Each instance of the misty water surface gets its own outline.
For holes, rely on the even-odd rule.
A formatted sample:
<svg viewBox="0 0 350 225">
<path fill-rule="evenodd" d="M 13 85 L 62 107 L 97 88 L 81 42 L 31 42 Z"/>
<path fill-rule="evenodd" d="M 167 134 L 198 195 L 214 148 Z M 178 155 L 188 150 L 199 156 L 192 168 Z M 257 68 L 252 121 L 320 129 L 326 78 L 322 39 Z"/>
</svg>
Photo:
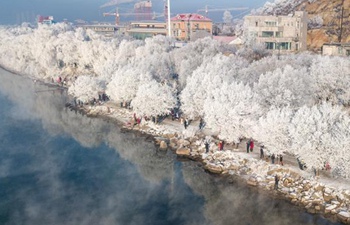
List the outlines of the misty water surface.
<svg viewBox="0 0 350 225">
<path fill-rule="evenodd" d="M 130 133 L 122 133 L 115 124 L 101 119 L 89 118 L 64 107 L 68 97 L 64 90 L 39 84 L 19 76 L 0 70 L 0 224 L 13 225 L 64 225 L 78 225 L 163 224 L 219 224 L 260 225 L 333 224 L 319 217 L 315 217 L 301 211 L 288 203 L 265 196 L 231 178 L 226 179 L 205 173 L 198 163 L 187 161 L 181 162 L 170 152 L 157 151 L 153 143 L 136 134 Z"/>
</svg>

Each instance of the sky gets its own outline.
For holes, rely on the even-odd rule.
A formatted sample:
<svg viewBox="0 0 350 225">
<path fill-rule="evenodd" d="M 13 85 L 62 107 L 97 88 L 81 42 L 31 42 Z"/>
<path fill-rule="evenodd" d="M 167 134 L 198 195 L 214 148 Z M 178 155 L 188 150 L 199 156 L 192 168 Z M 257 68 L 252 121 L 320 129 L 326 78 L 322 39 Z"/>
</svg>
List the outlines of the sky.
<svg viewBox="0 0 350 225">
<path fill-rule="evenodd" d="M 103 12 L 110 12 L 115 9 L 115 6 L 103 8 L 99 8 L 110 0 L 0 0 L 0 24 L 20 24 L 23 22 L 34 22 L 37 15 L 52 15 L 58 23 L 64 19 L 73 22 L 78 19 L 81 19 L 89 22 L 96 21 L 106 22 L 108 21 L 113 22 L 113 17 L 103 17 Z M 217 9 L 239 7 L 247 7 L 251 9 L 261 7 L 267 0 L 248 0 L 244 1 L 236 0 L 171 0 L 172 14 L 183 13 L 195 13 L 199 9 L 204 9 L 205 5 L 209 5 L 209 8 L 215 8 Z M 153 0 L 153 12 L 162 13 L 163 7 L 163 0 Z M 223 12 L 212 12 L 207 15 L 212 18 L 215 22 L 221 22 L 222 18 Z M 133 9 L 133 3 L 125 3 L 119 5 L 121 12 Z M 242 13 L 242 11 L 232 11 L 232 15 Z M 130 20 L 133 18 L 129 18 L 121 18 L 121 20 Z M 121 1 L 131 1 L 129 0 L 118 0 Z"/>
</svg>

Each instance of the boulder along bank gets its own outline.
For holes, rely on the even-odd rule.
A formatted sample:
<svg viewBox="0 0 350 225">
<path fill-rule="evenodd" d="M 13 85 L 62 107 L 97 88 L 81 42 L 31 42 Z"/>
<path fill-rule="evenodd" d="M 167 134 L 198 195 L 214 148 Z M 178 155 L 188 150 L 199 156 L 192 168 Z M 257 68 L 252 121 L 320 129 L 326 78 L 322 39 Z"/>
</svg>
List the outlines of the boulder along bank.
<svg viewBox="0 0 350 225">
<path fill-rule="evenodd" d="M 212 145 L 207 154 L 204 145 L 205 135 L 197 132 L 195 136 L 187 137 L 182 130 L 168 130 L 162 126 L 149 122 L 144 121 L 140 124 L 135 125 L 132 121 L 133 115 L 131 111 L 123 108 L 115 108 L 105 105 L 97 106 L 82 106 L 88 116 L 102 116 L 106 118 L 112 118 L 120 125 L 122 125 L 121 129 L 140 132 L 146 135 L 151 135 L 160 150 L 172 150 L 179 157 L 197 161 L 202 164 L 204 169 L 211 173 L 226 176 L 232 176 L 242 178 L 248 185 L 287 200 L 293 204 L 304 209 L 309 213 L 322 215 L 330 220 L 340 222 L 346 224 L 350 224 L 350 190 L 340 190 L 318 181 L 317 177 L 310 177 L 304 176 L 301 170 L 270 163 L 265 160 L 255 159 L 242 152 L 235 148 L 218 151 L 217 145 Z M 278 175 L 280 179 L 277 190 L 275 190 L 275 175 Z M 212 136 L 212 142 L 218 141 Z"/>
</svg>

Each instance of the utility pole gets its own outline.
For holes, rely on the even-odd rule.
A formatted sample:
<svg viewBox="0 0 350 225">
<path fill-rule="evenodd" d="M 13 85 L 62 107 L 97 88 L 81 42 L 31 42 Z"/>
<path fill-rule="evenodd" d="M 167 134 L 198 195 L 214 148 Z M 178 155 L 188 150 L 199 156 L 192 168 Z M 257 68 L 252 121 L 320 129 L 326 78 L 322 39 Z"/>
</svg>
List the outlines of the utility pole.
<svg viewBox="0 0 350 225">
<path fill-rule="evenodd" d="M 167 6 L 168 14 L 167 12 L 168 16 L 167 14 L 168 18 L 168 36 L 170 37 L 172 36 L 171 31 L 171 16 L 170 12 L 171 14 L 170 5 L 170 0 L 167 0 Z"/>
<path fill-rule="evenodd" d="M 341 12 L 340 23 L 340 30 L 338 38 L 338 42 L 341 43 L 342 39 L 343 28 L 343 24 L 344 10 L 344 0 L 342 0 Z"/>
</svg>

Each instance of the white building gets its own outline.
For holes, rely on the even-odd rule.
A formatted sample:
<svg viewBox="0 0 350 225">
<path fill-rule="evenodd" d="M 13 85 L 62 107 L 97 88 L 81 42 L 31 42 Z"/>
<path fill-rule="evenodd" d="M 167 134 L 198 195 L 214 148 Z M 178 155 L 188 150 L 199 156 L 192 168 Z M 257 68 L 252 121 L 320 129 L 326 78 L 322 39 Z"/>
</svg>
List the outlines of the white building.
<svg viewBox="0 0 350 225">
<path fill-rule="evenodd" d="M 81 27 L 86 30 L 90 29 L 91 30 L 95 31 L 97 33 L 102 34 L 108 37 L 113 37 L 116 32 L 117 32 L 117 28 L 116 25 L 112 24 L 85 24 L 83 25 L 78 25 L 78 27 Z"/>
<path fill-rule="evenodd" d="M 274 51 L 283 52 L 285 53 L 290 52 L 303 51 L 307 49 L 307 20 L 308 22 L 307 12 L 299 11 L 294 12 L 296 13 L 286 16 L 246 16 L 244 19 L 245 32 L 247 40 L 257 43 L 261 43 L 265 45 L 267 49 Z"/>
<path fill-rule="evenodd" d="M 341 56 L 350 56 L 350 43 L 327 43 L 322 46 L 322 54 L 324 55 Z"/>
</svg>

